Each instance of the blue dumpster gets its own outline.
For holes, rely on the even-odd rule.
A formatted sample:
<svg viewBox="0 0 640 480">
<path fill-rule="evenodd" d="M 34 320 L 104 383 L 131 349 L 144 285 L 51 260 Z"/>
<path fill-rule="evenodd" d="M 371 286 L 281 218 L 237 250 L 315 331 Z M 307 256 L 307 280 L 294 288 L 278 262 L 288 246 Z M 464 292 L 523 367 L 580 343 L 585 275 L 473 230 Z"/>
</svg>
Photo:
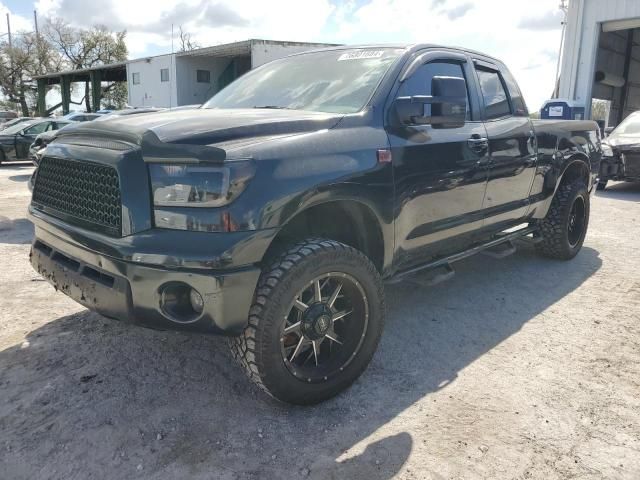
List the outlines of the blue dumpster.
<svg viewBox="0 0 640 480">
<path fill-rule="evenodd" d="M 564 99 L 551 99 L 546 101 L 541 110 L 540 115 L 542 119 L 584 120 L 585 116 L 585 109 L 584 105 L 578 105 L 575 101 Z"/>
</svg>

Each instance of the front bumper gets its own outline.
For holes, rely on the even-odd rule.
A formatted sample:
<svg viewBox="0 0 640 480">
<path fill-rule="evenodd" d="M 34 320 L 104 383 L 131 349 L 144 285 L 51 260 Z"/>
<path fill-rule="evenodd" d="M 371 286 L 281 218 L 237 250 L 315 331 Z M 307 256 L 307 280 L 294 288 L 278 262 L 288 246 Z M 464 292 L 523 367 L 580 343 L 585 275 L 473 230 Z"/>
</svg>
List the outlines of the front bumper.
<svg viewBox="0 0 640 480">
<path fill-rule="evenodd" d="M 631 181 L 640 180 L 640 150 L 636 149 L 630 150 L 623 150 L 610 157 L 603 157 L 599 174 L 600 181 L 612 180 Z"/>
<path fill-rule="evenodd" d="M 227 268 L 220 268 L 220 257 L 212 255 L 209 263 L 189 257 L 186 252 L 197 250 L 195 238 L 215 244 L 220 235 L 237 235 L 243 238 L 240 244 L 255 240 L 253 252 L 256 256 L 264 249 L 272 232 L 259 231 L 222 234 L 195 232 L 174 232 L 156 231 L 160 240 L 164 234 L 176 235 L 183 234 L 182 242 L 164 255 L 159 255 L 155 252 L 127 254 L 126 248 L 114 248 L 113 243 L 136 244 L 131 238 L 110 239 L 111 246 L 91 244 L 91 232 L 85 232 L 86 237 L 78 236 L 78 229 L 69 227 L 64 228 L 44 221 L 41 213 L 32 210 L 29 215 L 35 226 L 35 239 L 30 252 L 30 260 L 33 268 L 58 290 L 90 309 L 108 317 L 161 329 L 183 329 L 216 334 L 235 335 L 241 333 L 246 324 L 260 270 L 255 263 L 234 265 L 233 257 L 246 259 L 247 254 L 230 249 L 220 256 L 226 258 Z M 166 285 L 185 285 L 198 291 L 204 300 L 204 309 L 196 317 L 178 318 L 162 306 L 163 291 Z M 143 241 L 148 242 L 153 239 L 153 233 L 147 232 Z M 86 248 L 89 243 L 94 248 Z"/>
</svg>

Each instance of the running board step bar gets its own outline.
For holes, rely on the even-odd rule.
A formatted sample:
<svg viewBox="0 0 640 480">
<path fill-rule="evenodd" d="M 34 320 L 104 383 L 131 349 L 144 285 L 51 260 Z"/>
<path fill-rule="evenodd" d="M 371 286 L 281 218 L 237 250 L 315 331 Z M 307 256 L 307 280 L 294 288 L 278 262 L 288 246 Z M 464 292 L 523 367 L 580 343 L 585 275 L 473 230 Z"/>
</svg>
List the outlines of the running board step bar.
<svg viewBox="0 0 640 480">
<path fill-rule="evenodd" d="M 439 278 L 447 279 L 451 277 L 455 272 L 451 266 L 452 263 L 499 246 L 508 254 L 495 257 L 502 258 L 513 253 L 511 250 L 516 251 L 512 241 L 518 239 L 532 240 L 527 235 L 535 234 L 539 229 L 535 226 L 529 226 L 515 231 L 502 233 L 491 240 L 484 243 L 475 245 L 467 250 L 445 257 L 425 263 L 397 273 L 390 278 L 386 283 L 397 283 L 412 275 L 429 270 L 444 268 L 446 272 L 443 274 L 434 276 L 438 283 L 443 280 Z M 507 247 L 502 247 L 503 244 L 507 244 Z"/>
<path fill-rule="evenodd" d="M 486 249 L 480 252 L 482 254 L 493 258 L 500 259 L 505 258 L 515 253 L 516 252 L 516 248 L 512 241 L 510 240 L 492 247 Z"/>
<path fill-rule="evenodd" d="M 450 264 L 446 264 L 435 268 L 434 269 L 424 270 L 413 275 L 406 279 L 406 281 L 425 287 L 430 287 L 450 279 L 454 276 L 456 272 Z M 395 283 L 395 277 L 391 282 Z"/>
</svg>

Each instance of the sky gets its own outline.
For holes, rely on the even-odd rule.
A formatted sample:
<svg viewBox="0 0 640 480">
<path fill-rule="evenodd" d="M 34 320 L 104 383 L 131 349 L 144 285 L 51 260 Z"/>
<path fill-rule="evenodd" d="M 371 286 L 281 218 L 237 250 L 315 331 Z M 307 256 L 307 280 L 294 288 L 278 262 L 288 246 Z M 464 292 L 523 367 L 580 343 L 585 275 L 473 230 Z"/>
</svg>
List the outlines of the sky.
<svg viewBox="0 0 640 480">
<path fill-rule="evenodd" d="M 470 48 L 499 58 L 505 62 L 520 84 L 530 110 L 537 110 L 552 93 L 561 34 L 562 14 L 558 7 L 558 0 L 202 0 L 0 0 L 0 14 L 10 13 L 12 32 L 33 31 L 33 10 L 37 11 L 40 25 L 50 16 L 61 17 L 75 26 L 84 27 L 101 24 L 115 30 L 126 30 L 130 59 L 171 52 L 171 26 L 182 26 L 201 47 L 253 38 L 280 40 L 356 44 L 377 43 L 429 43 Z M 0 24 L 0 35 L 7 32 L 3 20 Z"/>
</svg>

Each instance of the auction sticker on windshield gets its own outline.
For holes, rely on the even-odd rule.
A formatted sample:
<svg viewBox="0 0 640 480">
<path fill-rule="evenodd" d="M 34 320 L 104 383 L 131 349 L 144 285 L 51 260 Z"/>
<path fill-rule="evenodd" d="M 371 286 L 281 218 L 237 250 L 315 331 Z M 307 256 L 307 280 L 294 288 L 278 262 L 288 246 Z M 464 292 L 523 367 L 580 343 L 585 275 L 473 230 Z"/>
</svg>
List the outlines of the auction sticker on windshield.
<svg viewBox="0 0 640 480">
<path fill-rule="evenodd" d="M 380 50 L 376 51 L 370 50 L 361 50 L 359 51 L 355 51 L 342 54 L 338 57 L 338 61 L 351 60 L 365 59 L 378 58 L 382 57 L 384 51 Z"/>
</svg>

